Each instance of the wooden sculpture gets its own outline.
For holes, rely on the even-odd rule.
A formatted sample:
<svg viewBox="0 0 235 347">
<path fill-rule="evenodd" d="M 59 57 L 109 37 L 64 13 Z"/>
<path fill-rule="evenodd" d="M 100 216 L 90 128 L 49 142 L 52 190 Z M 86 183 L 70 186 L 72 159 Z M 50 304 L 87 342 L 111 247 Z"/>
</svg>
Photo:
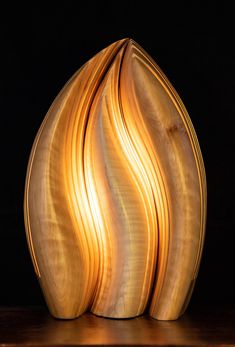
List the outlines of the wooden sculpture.
<svg viewBox="0 0 235 347">
<path fill-rule="evenodd" d="M 129 39 L 123 39 L 104 49 L 84 65 L 68 82 L 54 101 L 41 126 L 34 142 L 29 162 L 26 182 L 24 210 L 27 239 L 34 267 L 52 315 L 59 318 L 74 318 L 89 310 L 97 315 L 115 318 L 137 317 L 147 309 L 152 317 L 163 320 L 177 319 L 184 311 L 190 298 L 198 271 L 203 246 L 206 212 L 206 180 L 203 162 L 198 142 L 190 119 L 177 93 L 156 64 L 138 44 Z"/>
</svg>

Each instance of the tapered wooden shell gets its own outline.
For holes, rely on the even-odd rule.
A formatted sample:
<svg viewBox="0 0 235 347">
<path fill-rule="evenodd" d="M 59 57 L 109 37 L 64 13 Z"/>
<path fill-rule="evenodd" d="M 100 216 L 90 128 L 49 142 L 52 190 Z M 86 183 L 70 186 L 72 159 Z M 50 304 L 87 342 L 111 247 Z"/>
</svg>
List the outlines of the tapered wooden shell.
<svg viewBox="0 0 235 347">
<path fill-rule="evenodd" d="M 89 310 L 98 315 L 116 318 L 134 317 L 148 310 L 151 316 L 158 319 L 176 319 L 185 309 L 190 298 L 197 274 L 203 245 L 206 210 L 206 181 L 201 153 L 191 121 L 178 95 L 154 61 L 133 40 L 125 39 L 114 43 L 99 53 L 82 67 L 68 82 L 54 101 L 45 118 L 36 137 L 29 160 L 25 191 L 25 215 L 26 233 L 34 267 L 52 315 L 61 318 L 74 318 Z"/>
</svg>

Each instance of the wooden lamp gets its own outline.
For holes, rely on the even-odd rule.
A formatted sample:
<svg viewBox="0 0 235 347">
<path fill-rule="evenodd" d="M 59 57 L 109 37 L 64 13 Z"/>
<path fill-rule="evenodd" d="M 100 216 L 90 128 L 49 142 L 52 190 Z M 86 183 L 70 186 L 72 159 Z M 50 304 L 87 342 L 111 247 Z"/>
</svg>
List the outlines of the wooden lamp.
<svg viewBox="0 0 235 347">
<path fill-rule="evenodd" d="M 74 318 L 89 310 L 97 315 L 115 318 L 128 318 L 140 315 L 147 310 L 152 317 L 163 320 L 177 319 L 187 307 L 197 275 L 203 247 L 206 215 L 206 182 L 204 166 L 197 138 L 188 114 L 175 90 L 157 65 L 139 45 L 129 38 L 114 43 L 99 53 L 78 70 L 59 93 L 48 112 L 36 136 L 29 161 L 26 182 L 24 208 L 27 239 L 34 267 L 51 313 L 58 318 Z"/>
</svg>

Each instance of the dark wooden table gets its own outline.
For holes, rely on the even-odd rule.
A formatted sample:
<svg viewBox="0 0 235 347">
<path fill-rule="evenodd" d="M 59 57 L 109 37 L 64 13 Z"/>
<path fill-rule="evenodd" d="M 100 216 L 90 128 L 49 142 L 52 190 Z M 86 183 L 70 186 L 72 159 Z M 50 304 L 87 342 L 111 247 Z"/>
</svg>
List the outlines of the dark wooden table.
<svg viewBox="0 0 235 347">
<path fill-rule="evenodd" d="M 108 319 L 97 317 L 91 314 L 86 314 L 79 318 L 74 320 L 68 321 L 57 320 L 51 317 L 45 309 L 41 308 L 0 308 L 0 346 L 98 346 L 116 346 L 120 345 L 125 346 L 134 346 L 136 345 L 145 346 L 218 346 L 235 345 L 235 308 L 204 308 L 191 309 L 182 317 L 178 320 L 169 322 L 163 321 L 157 321 L 146 316 L 142 316 L 134 319 L 120 320 Z"/>
</svg>

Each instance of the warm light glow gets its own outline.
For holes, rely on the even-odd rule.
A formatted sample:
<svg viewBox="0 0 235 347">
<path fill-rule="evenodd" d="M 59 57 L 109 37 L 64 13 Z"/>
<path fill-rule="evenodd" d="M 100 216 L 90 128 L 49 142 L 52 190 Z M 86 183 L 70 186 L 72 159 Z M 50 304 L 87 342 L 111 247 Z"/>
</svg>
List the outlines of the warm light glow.
<svg viewBox="0 0 235 347">
<path fill-rule="evenodd" d="M 206 211 L 206 182 L 203 162 L 198 142 L 191 121 L 179 97 L 160 69 L 144 51 L 132 40 L 124 39 L 109 46 L 85 64 L 68 82 L 53 103 L 36 137 L 29 162 L 25 192 L 25 223 L 28 242 L 34 266 L 51 313 L 58 318 L 74 318 L 89 310 L 98 315 L 116 318 L 124 318 L 138 316 L 148 308 L 151 316 L 158 319 L 175 319 L 184 311 L 191 296 L 200 261 L 204 238 Z"/>
</svg>

